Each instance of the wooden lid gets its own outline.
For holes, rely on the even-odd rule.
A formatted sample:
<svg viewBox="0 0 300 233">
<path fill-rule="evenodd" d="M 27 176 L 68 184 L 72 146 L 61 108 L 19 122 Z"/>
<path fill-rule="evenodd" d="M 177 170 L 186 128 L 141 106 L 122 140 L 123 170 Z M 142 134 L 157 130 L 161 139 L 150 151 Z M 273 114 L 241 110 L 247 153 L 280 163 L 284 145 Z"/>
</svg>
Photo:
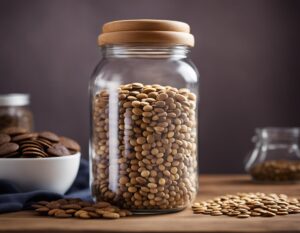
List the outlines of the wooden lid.
<svg viewBox="0 0 300 233">
<path fill-rule="evenodd" d="M 115 44 L 142 43 L 164 44 L 179 45 L 186 45 L 192 47 L 194 46 L 194 38 L 192 34 L 190 34 L 190 28 L 188 24 L 181 22 L 177 21 L 165 20 L 141 19 L 137 19 L 133 20 L 122 20 L 109 22 L 105 24 L 102 29 L 102 33 L 98 36 L 98 43 L 101 47 L 102 45 Z"/>
</svg>

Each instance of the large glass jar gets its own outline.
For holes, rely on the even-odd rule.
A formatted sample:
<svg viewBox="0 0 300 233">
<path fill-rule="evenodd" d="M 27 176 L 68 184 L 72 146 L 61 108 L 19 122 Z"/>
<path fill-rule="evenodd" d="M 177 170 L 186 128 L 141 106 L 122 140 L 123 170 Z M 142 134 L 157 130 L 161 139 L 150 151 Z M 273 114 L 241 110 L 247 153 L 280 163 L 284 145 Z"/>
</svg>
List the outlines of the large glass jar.
<svg viewBox="0 0 300 233">
<path fill-rule="evenodd" d="M 194 65 L 189 58 L 190 48 L 193 44 L 193 38 L 189 31 L 189 25 L 180 22 L 157 20 L 133 20 L 112 22 L 105 25 L 99 39 L 103 57 L 93 74 L 90 85 L 91 111 L 91 138 L 90 142 L 91 182 L 92 195 L 96 201 L 107 201 L 119 207 L 142 213 L 156 213 L 177 211 L 183 209 L 192 202 L 197 192 L 197 113 L 198 73 Z M 173 32 L 158 31 L 170 28 Z M 175 32 L 176 28 L 185 32 Z M 144 28 L 147 34 L 144 38 Z M 110 30 L 119 30 L 111 33 Z"/>
<path fill-rule="evenodd" d="M 255 146 L 248 159 L 247 158 L 246 169 L 255 181 L 268 182 L 300 182 L 300 151 L 299 146 L 300 132 L 300 128 L 276 128 L 266 128 L 256 129 L 256 134 L 253 138 Z"/>
<path fill-rule="evenodd" d="M 25 129 L 29 131 L 32 131 L 33 127 L 33 117 L 32 113 L 29 108 L 30 101 L 29 96 L 28 94 L 2 94 L 4 95 L 0 95 L 0 131 L 5 128 L 12 127 L 20 127 Z"/>
</svg>

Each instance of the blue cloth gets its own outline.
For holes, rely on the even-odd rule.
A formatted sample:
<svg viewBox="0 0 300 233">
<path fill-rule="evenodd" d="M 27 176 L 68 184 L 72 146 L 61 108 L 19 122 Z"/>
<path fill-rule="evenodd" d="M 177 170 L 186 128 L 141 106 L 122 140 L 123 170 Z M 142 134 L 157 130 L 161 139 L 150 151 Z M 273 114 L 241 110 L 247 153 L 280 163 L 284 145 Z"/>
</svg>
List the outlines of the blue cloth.
<svg viewBox="0 0 300 233">
<path fill-rule="evenodd" d="M 30 209 L 32 203 L 42 200 L 46 200 L 48 201 L 55 200 L 61 198 L 80 198 L 84 200 L 92 200 L 90 195 L 89 188 L 89 175 L 88 160 L 81 160 L 79 171 L 75 181 L 72 186 L 67 192 L 64 196 L 57 193 L 48 192 L 39 190 L 30 192 L 23 192 L 14 184 L 10 182 L 4 180 L 0 180 L 0 213 L 10 212 L 17 211 L 25 209 Z"/>
</svg>

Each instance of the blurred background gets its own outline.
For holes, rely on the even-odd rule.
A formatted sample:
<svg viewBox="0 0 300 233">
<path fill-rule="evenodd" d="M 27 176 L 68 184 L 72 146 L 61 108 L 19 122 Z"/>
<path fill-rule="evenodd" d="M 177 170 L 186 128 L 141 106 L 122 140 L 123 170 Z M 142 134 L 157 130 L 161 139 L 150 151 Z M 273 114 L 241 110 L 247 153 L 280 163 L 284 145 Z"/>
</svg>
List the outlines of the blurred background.
<svg viewBox="0 0 300 233">
<path fill-rule="evenodd" d="M 300 1 L 242 0 L 166 0 L 162 1 L 132 0 L 123 1 L 111 0 L 29 0 L 25 1 L 9 0 L 0 0 L 0 94 L 21 92 L 31 94 L 32 100 L 31 108 L 35 117 L 35 130 L 51 130 L 59 134 L 71 137 L 79 141 L 83 148 L 83 155 L 88 157 L 89 117 L 88 84 L 90 75 L 101 57 L 96 41 L 102 25 L 108 21 L 121 19 L 144 18 L 173 19 L 189 23 L 196 40 L 196 45 L 192 52 L 192 58 L 200 72 L 200 117 L 199 121 L 200 143 L 199 160 L 201 173 L 243 173 L 243 160 L 253 146 L 250 140 L 256 127 L 273 126 L 300 126 L 300 32 L 299 28 L 300 16 Z"/>
</svg>

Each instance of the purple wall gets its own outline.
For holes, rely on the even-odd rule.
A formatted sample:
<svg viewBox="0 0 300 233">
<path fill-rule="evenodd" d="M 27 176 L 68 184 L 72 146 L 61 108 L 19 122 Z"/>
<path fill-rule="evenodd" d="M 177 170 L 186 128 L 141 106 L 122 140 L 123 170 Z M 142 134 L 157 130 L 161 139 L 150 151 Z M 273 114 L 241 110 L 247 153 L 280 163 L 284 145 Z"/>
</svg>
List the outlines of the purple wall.
<svg viewBox="0 0 300 233">
<path fill-rule="evenodd" d="M 243 172 L 243 159 L 252 146 L 250 140 L 255 127 L 270 126 L 300 126 L 300 80 L 299 37 L 300 7 L 299 1 L 237 0 L 233 1 L 213 0 L 198 1 L 170 0 L 159 1 L 133 0 L 122 1 L 64 0 L 60 1 L 32 0 L 23 1 L 9 0 L 1 0 L 0 7 L 0 93 L 19 92 L 27 92 L 32 94 L 32 109 L 35 115 L 37 131 L 47 129 L 64 135 L 68 135 L 78 140 L 82 146 L 86 157 L 87 151 L 89 119 L 88 100 L 88 82 L 90 74 L 100 58 L 100 52 L 97 46 L 96 39 L 103 23 L 117 19 L 140 18 L 155 18 L 180 20 L 189 23 L 196 38 L 196 46 L 193 50 L 192 57 L 200 71 L 201 76 L 200 145 L 200 172 L 223 173 Z"/>
</svg>

